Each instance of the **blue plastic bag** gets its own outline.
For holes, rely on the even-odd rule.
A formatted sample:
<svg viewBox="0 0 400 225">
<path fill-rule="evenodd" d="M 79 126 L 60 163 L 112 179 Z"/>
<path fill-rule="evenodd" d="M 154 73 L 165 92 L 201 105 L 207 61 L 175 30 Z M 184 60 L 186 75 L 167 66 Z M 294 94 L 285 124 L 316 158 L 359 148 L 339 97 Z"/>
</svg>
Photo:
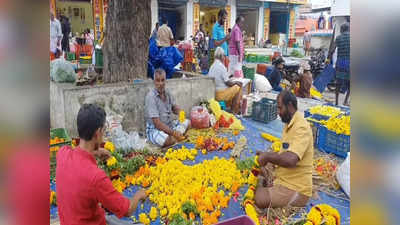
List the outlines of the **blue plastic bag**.
<svg viewBox="0 0 400 225">
<path fill-rule="evenodd" d="M 177 48 L 173 47 L 166 47 L 159 49 L 154 38 L 149 39 L 149 48 L 148 71 L 148 77 L 149 77 L 153 78 L 154 70 L 157 68 L 161 68 L 165 70 L 167 79 L 171 78 L 173 74 L 175 71 L 174 67 L 180 63 L 183 59 L 182 55 Z"/>
<path fill-rule="evenodd" d="M 183 57 L 179 51 L 176 47 L 165 47 L 160 50 L 161 64 L 161 68 L 163 68 L 166 72 L 167 79 L 170 79 L 175 71 L 174 67 L 180 63 L 183 59 Z"/>
</svg>

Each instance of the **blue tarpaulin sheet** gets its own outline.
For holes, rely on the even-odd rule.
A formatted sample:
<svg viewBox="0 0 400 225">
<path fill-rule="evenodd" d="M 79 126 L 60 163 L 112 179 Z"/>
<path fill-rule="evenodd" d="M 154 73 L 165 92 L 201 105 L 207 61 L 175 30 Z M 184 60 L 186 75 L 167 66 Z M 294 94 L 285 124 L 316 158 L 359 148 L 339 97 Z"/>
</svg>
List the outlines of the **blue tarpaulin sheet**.
<svg viewBox="0 0 400 225">
<path fill-rule="evenodd" d="M 332 64 L 328 64 L 330 65 L 327 65 L 319 76 L 314 80 L 313 84 L 316 89 L 321 93 L 324 91 L 328 84 L 335 76 L 336 72 Z"/>
<path fill-rule="evenodd" d="M 266 132 L 278 137 L 280 137 L 284 126 L 282 122 L 278 119 L 270 122 L 266 124 L 264 123 L 254 121 L 248 118 L 242 118 L 242 124 L 247 128 L 237 136 L 232 136 L 230 133 L 225 135 L 228 139 L 237 141 L 243 134 L 247 139 L 248 147 L 241 153 L 241 159 L 244 159 L 248 157 L 254 156 L 257 150 L 265 151 L 272 144 L 264 139 L 260 135 L 261 132 Z M 311 199 L 307 206 L 307 211 L 314 205 L 322 203 L 330 204 L 332 206 L 338 209 L 341 215 L 341 224 L 349 224 L 350 210 L 350 201 L 336 198 L 322 192 L 319 192 L 319 199 L 315 200 Z M 221 221 L 241 215 L 244 215 L 245 213 L 241 206 L 239 201 L 236 202 L 231 198 L 228 208 L 221 210 L 222 214 L 219 220 Z M 205 160 L 213 159 L 215 157 L 221 157 L 230 158 L 230 150 L 228 151 L 216 151 L 208 153 L 205 155 L 199 153 L 194 161 L 184 161 L 184 164 L 188 165 L 192 165 L 203 162 Z M 147 200 L 139 206 L 133 216 L 135 216 L 137 220 L 139 215 L 141 212 L 149 213 L 152 203 L 148 200 Z M 124 190 L 123 194 L 127 197 L 131 198 L 140 187 L 136 186 L 132 186 Z M 239 192 L 242 197 L 247 190 L 247 185 L 239 189 Z M 53 206 L 50 211 L 53 219 L 56 215 L 57 208 Z M 188 148 L 193 148 L 195 144 L 185 143 L 184 145 Z M 161 225 L 159 218 L 158 220 L 152 222 L 151 225 Z M 134 222 L 129 218 L 123 218 L 123 220 Z M 179 148 L 183 145 L 181 143 L 180 145 L 174 146 L 174 148 Z M 336 192 L 343 194 L 342 189 Z M 55 189 L 55 183 L 50 187 Z"/>
</svg>

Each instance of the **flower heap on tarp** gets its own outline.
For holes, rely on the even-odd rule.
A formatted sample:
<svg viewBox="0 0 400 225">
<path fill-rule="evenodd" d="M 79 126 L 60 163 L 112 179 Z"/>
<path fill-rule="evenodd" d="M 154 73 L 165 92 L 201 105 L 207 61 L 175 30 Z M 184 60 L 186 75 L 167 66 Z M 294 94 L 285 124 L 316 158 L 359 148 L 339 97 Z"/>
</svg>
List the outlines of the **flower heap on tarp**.
<svg viewBox="0 0 400 225">
<path fill-rule="evenodd" d="M 323 224 L 328 225 L 340 225 L 340 214 L 338 210 L 327 204 L 320 204 L 311 208 L 311 209 L 307 215 L 307 221 L 303 224 L 306 225 L 319 225 Z"/>
<path fill-rule="evenodd" d="M 351 134 L 350 127 L 350 116 L 342 116 L 338 117 L 333 117 L 326 121 L 325 125 L 329 130 L 333 131 L 337 134 L 342 134 L 349 135 Z"/>
<path fill-rule="evenodd" d="M 156 167 L 143 166 L 135 175 L 132 184 L 148 187 L 147 193 L 150 200 L 156 204 L 160 212 L 160 216 L 166 219 L 172 220 L 176 214 L 182 215 L 183 218 L 195 219 L 193 217 L 199 216 L 203 225 L 208 225 L 216 223 L 221 215 L 221 208 L 227 208 L 232 192 L 236 192 L 243 184 L 248 182 L 237 168 L 236 163 L 233 159 L 221 159 L 216 157 L 212 160 L 206 160 L 201 163 L 191 166 L 185 165 L 178 159 L 186 156 L 171 157 L 167 160 L 158 160 Z M 188 202 L 194 206 L 196 210 L 188 211 L 183 206 Z M 174 154 L 170 151 L 169 155 Z"/>
<path fill-rule="evenodd" d="M 235 142 L 231 141 L 230 140 L 229 142 L 227 137 L 222 138 L 216 137 L 205 138 L 202 136 L 198 136 L 197 140 L 196 141 L 196 148 L 201 149 L 205 149 L 208 151 L 213 151 L 221 149 L 221 150 L 225 151 L 229 149 L 231 149 L 235 146 Z"/>
<path fill-rule="evenodd" d="M 324 116 L 333 117 L 335 117 L 341 114 L 342 112 L 339 108 L 331 106 L 323 105 L 316 105 L 318 106 L 311 107 L 309 110 L 310 113 L 312 114 L 316 114 Z"/>
<path fill-rule="evenodd" d="M 175 150 L 171 148 L 168 149 L 165 155 L 165 159 L 169 159 L 170 160 L 174 159 L 179 160 L 194 160 L 197 155 L 197 150 L 193 148 L 194 149 L 188 149 L 184 146 L 177 150 Z"/>
<path fill-rule="evenodd" d="M 223 110 L 221 108 L 218 102 L 213 99 L 209 100 L 209 106 L 211 110 L 215 116 L 217 121 L 219 121 L 222 115 L 224 119 L 223 124 L 224 125 L 229 125 L 227 128 L 235 130 L 244 130 L 244 126 L 242 125 L 241 121 L 237 119 L 234 115 Z"/>
</svg>

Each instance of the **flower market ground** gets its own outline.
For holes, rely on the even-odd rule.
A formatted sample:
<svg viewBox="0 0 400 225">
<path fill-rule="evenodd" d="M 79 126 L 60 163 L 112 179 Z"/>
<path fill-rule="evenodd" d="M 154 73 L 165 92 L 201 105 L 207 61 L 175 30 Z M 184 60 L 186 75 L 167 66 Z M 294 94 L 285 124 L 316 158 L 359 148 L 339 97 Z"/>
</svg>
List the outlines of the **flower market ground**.
<svg viewBox="0 0 400 225">
<path fill-rule="evenodd" d="M 278 119 L 266 124 L 254 121 L 250 118 L 241 118 L 242 123 L 245 128 L 239 135 L 235 136 L 229 132 L 221 135 L 228 137 L 229 141 L 233 140 L 236 143 L 241 136 L 245 136 L 247 140 L 247 145 L 241 154 L 241 160 L 255 155 L 256 150 L 265 150 L 272 144 L 259 136 L 263 132 L 268 133 L 280 138 L 283 127 L 283 123 Z M 335 189 L 317 190 L 315 191 L 313 197 L 308 204 L 305 210 L 307 212 L 315 205 L 324 203 L 330 205 L 338 210 L 341 216 L 341 224 L 350 224 L 350 201 L 340 188 L 336 190 Z M 228 207 L 221 210 L 221 215 L 219 218 L 220 221 L 246 214 L 239 200 L 236 201 L 231 197 Z M 226 151 L 213 151 L 203 155 L 200 150 L 194 160 L 188 160 L 182 161 L 186 165 L 192 165 L 201 163 L 205 160 L 210 160 L 216 157 L 229 159 L 231 156 L 231 150 Z M 139 214 L 143 212 L 147 214 L 150 212 L 150 208 L 154 205 L 147 199 L 142 205 L 139 205 L 133 216 L 139 219 Z M 135 185 L 127 188 L 122 192 L 127 197 L 131 198 L 140 187 Z M 50 210 L 51 216 L 51 224 L 59 224 L 56 206 L 52 205 Z M 195 147 L 195 145 L 190 143 L 186 143 L 182 144 L 178 144 L 172 148 L 177 149 L 184 145 L 189 149 Z M 244 184 L 239 190 L 240 196 L 242 196 L 247 192 L 248 186 Z M 326 154 L 319 152 L 316 148 L 315 153 L 316 156 L 326 156 Z M 151 222 L 151 225 L 161 224 L 159 217 L 155 221 Z M 132 218 L 123 218 L 123 220 L 133 224 Z M 328 92 L 327 97 L 331 99 L 334 98 L 334 94 Z M 55 183 L 51 183 L 51 190 L 55 191 Z M 337 161 L 341 162 L 343 159 L 334 157 Z M 341 94 L 339 101 L 341 104 L 343 96 Z M 301 217 L 300 212 L 296 216 Z"/>
</svg>

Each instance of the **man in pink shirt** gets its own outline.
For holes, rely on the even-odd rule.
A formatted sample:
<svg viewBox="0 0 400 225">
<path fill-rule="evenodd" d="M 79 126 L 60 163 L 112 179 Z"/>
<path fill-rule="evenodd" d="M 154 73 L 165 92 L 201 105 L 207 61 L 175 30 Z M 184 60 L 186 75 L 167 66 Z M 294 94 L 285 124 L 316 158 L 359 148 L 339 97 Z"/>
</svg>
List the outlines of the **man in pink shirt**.
<svg viewBox="0 0 400 225">
<path fill-rule="evenodd" d="M 230 63 L 229 68 L 229 74 L 232 75 L 232 74 L 236 77 L 243 77 L 242 66 L 242 64 L 244 56 L 244 46 L 243 37 L 241 29 L 243 28 L 244 18 L 245 17 L 240 16 L 236 18 L 236 23 L 233 28 L 231 33 L 231 37 L 229 41 L 229 59 Z"/>
<path fill-rule="evenodd" d="M 131 215 L 136 209 L 139 201 L 145 199 L 146 195 L 144 190 L 139 190 L 132 199 L 126 198 L 113 187 L 111 181 L 107 176 L 105 172 L 97 166 L 96 157 L 102 158 L 106 158 L 110 155 L 107 150 L 98 148 L 103 141 L 106 113 L 102 108 L 93 104 L 84 104 L 78 112 L 77 120 L 77 124 L 80 141 L 79 146 L 74 149 L 67 147 L 61 148 L 57 154 L 57 158 L 56 179 L 57 183 L 56 187 L 59 216 L 61 225 L 106 225 L 105 211 L 102 207 L 106 208 L 120 218 Z"/>
</svg>

